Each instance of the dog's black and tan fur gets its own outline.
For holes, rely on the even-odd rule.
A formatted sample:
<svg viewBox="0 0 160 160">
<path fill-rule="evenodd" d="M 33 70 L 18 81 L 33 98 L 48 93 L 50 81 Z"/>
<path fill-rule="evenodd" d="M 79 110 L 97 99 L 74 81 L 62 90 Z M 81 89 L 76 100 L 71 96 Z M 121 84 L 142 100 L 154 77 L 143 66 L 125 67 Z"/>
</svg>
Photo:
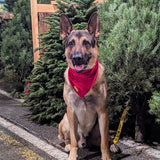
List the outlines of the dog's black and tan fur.
<svg viewBox="0 0 160 160">
<path fill-rule="evenodd" d="M 67 106 L 67 113 L 62 120 L 59 125 L 59 137 L 65 140 L 66 147 L 65 149 L 70 152 L 68 160 L 76 160 L 78 147 L 84 147 L 86 144 L 86 138 L 91 139 L 89 143 L 93 142 L 93 144 L 100 145 L 102 154 L 102 160 L 110 160 L 109 145 L 109 123 L 108 118 L 107 98 L 107 88 L 106 81 L 104 75 L 104 68 L 99 62 L 98 75 L 94 85 L 86 95 L 82 99 L 77 95 L 71 85 L 68 79 L 68 71 L 69 67 L 73 69 L 77 72 L 82 72 L 85 70 L 93 68 L 97 59 L 98 53 L 97 43 L 97 39 L 100 33 L 100 24 L 98 14 L 94 13 L 91 17 L 85 30 L 75 30 L 71 22 L 63 13 L 60 18 L 60 32 L 61 36 L 64 40 L 65 44 L 65 54 L 68 66 L 64 74 L 65 79 L 64 90 L 63 94 L 65 102 Z M 77 66 L 81 66 L 77 70 Z"/>
</svg>

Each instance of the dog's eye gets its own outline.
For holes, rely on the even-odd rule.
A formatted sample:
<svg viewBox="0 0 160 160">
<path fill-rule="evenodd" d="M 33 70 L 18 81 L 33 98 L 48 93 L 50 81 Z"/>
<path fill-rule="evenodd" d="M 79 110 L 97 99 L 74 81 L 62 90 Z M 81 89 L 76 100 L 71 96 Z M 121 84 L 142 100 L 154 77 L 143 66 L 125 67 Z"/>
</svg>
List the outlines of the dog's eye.
<svg viewBox="0 0 160 160">
<path fill-rule="evenodd" d="M 69 42 L 68 45 L 72 47 L 75 45 L 75 41 L 73 40 Z"/>
<path fill-rule="evenodd" d="M 85 40 L 83 42 L 83 46 L 86 46 L 84 47 L 89 48 L 91 45 L 89 41 Z"/>
</svg>

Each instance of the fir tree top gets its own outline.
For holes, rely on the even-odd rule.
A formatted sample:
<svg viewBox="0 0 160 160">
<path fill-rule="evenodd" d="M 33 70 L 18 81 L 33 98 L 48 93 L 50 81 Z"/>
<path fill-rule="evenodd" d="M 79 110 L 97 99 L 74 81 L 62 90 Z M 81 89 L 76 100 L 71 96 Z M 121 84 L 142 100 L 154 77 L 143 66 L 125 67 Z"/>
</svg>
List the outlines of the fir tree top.
<svg viewBox="0 0 160 160">
<path fill-rule="evenodd" d="M 76 29 L 85 29 L 90 14 L 94 12 L 96 8 L 95 4 L 92 4 L 93 0 L 78 0 L 74 1 L 70 0 L 55 0 L 58 4 L 57 6 L 59 10 L 45 20 L 45 22 L 49 24 L 49 32 L 45 33 L 46 34 L 41 35 L 41 49 L 43 49 L 43 53 L 41 55 L 41 59 L 35 64 L 37 68 L 34 68 L 30 77 L 31 84 L 29 89 L 29 93 L 26 97 L 25 104 L 30 108 L 31 112 L 31 119 L 39 122 L 40 123 L 46 123 L 55 124 L 60 121 L 63 115 L 66 110 L 65 104 L 63 100 L 63 87 L 64 81 L 63 74 L 67 66 L 66 64 L 64 52 L 64 46 L 60 35 L 59 18 L 62 13 L 65 13 L 72 21 Z"/>
</svg>

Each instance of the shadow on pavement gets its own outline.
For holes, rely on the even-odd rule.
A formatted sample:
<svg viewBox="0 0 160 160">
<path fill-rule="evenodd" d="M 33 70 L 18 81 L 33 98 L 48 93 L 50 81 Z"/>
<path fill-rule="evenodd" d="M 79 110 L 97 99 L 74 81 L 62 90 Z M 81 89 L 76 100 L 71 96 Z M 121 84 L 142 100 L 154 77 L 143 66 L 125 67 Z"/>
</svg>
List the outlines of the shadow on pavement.
<svg viewBox="0 0 160 160">
<path fill-rule="evenodd" d="M 92 148 L 88 148 L 80 149 L 78 151 L 78 160 L 101 160 L 101 152 L 99 148 L 93 147 Z M 111 156 L 112 160 L 120 160 L 122 159 L 130 156 L 130 154 L 118 153 L 111 153 Z M 65 146 L 63 142 L 59 144 L 63 149 L 64 147 Z"/>
</svg>

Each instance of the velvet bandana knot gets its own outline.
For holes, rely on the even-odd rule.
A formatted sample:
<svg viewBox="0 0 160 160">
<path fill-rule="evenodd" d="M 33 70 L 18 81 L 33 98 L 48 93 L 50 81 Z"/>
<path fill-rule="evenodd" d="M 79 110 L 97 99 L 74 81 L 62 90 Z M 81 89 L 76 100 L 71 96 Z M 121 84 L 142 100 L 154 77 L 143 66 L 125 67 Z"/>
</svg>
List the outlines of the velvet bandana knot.
<svg viewBox="0 0 160 160">
<path fill-rule="evenodd" d="M 83 98 L 93 86 L 97 77 L 98 73 L 98 63 L 99 65 L 98 58 L 93 68 L 91 69 L 86 70 L 81 73 L 77 73 L 74 69 L 70 68 L 69 69 L 68 74 L 68 78 L 71 85 L 74 90 L 79 96 L 81 98 Z"/>
</svg>

